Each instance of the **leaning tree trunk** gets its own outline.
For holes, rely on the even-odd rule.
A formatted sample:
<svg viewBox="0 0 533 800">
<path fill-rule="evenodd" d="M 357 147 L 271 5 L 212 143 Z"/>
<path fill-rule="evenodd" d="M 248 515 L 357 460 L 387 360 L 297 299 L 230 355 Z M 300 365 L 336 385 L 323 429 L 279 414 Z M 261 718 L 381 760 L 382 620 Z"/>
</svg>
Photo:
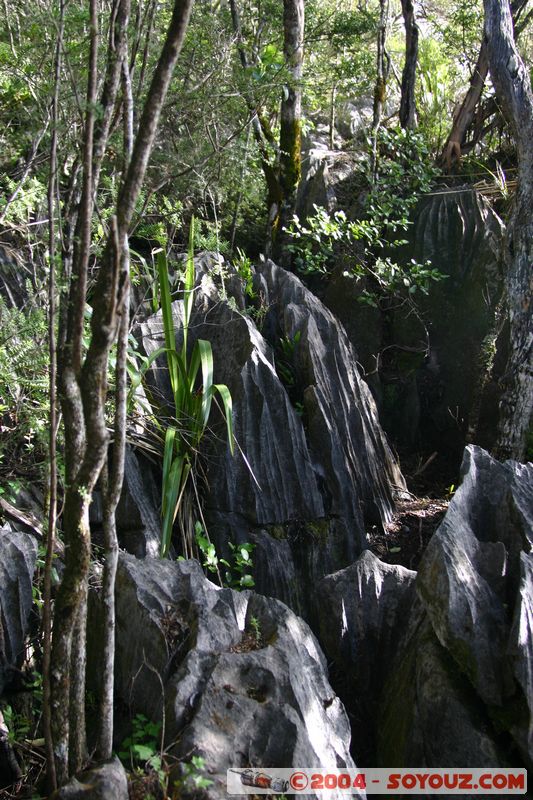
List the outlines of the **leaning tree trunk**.
<svg viewBox="0 0 533 800">
<path fill-rule="evenodd" d="M 454 162 L 459 162 L 461 158 L 463 145 L 468 130 L 474 118 L 474 115 L 480 101 L 488 70 L 487 42 L 483 40 L 471 80 L 469 88 L 461 104 L 454 117 L 451 131 L 443 149 L 442 160 L 449 172 Z"/>
<path fill-rule="evenodd" d="M 274 252 L 280 255 L 284 238 L 283 229 L 288 226 L 295 210 L 297 190 L 301 175 L 301 111 L 302 93 L 301 86 L 303 65 L 304 17 L 304 0 L 284 0 L 284 54 L 288 78 L 281 105 L 280 126 L 280 161 L 279 165 L 280 205 L 279 209 L 271 209 L 271 218 Z"/>
<path fill-rule="evenodd" d="M 499 457 L 523 458 L 526 438 L 530 424 L 533 407 L 533 219 L 531 212 L 533 205 L 533 96 L 528 72 L 515 46 L 512 17 L 509 0 L 484 0 L 485 18 L 485 33 L 491 77 L 502 109 L 513 130 L 516 143 L 518 164 L 517 175 L 517 188 L 514 208 L 505 243 L 506 287 L 509 321 L 509 353 L 500 408 L 500 416 L 496 452 Z"/>
<path fill-rule="evenodd" d="M 406 38 L 405 43 L 405 63 L 402 75 L 400 108 L 399 117 L 400 123 L 403 128 L 410 129 L 416 128 L 417 124 L 416 104 L 415 97 L 416 73 L 418 57 L 418 51 L 419 29 L 417 24 L 414 0 L 402 0 L 402 12 L 404 20 Z"/>
<path fill-rule="evenodd" d="M 459 163 L 462 155 L 465 151 L 465 143 L 468 132 L 474 120 L 482 95 L 489 68 L 487 44 L 486 38 L 482 42 L 476 64 L 470 82 L 468 90 L 459 108 L 454 115 L 452 128 L 442 151 L 441 160 L 447 171 L 450 171 L 454 163 Z M 512 20 L 517 21 L 526 4 L 527 0 L 514 0 L 511 5 Z M 473 143 L 469 144 L 468 150 L 472 148 L 476 142 L 476 137 Z"/>
</svg>

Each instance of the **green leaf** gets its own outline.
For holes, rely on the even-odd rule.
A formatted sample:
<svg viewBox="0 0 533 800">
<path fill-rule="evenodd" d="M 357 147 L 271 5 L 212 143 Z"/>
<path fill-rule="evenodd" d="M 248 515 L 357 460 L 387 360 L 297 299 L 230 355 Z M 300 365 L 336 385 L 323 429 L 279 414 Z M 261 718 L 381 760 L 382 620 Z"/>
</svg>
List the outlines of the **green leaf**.
<svg viewBox="0 0 533 800">
<path fill-rule="evenodd" d="M 163 497 L 164 515 L 162 528 L 161 549 L 161 556 L 166 557 L 170 548 L 173 525 L 179 506 L 179 500 L 190 470 L 190 466 L 186 460 L 186 456 L 178 455 L 174 460 L 163 484 Z"/>
<path fill-rule="evenodd" d="M 232 404 L 232 399 L 231 394 L 227 386 L 222 384 L 215 384 L 214 388 L 219 394 L 223 404 L 225 417 L 226 421 L 228 442 L 230 447 L 231 454 L 234 455 L 234 436 L 233 427 Z"/>
<path fill-rule="evenodd" d="M 165 440 L 163 466 L 163 487 L 167 486 L 169 481 L 173 459 L 177 430 L 175 426 L 169 426 L 166 431 L 165 436 Z M 164 515 L 166 510 L 165 499 L 165 491 L 163 491 L 163 496 L 162 500 L 163 504 L 162 510 Z"/>
<path fill-rule="evenodd" d="M 132 752 L 137 759 L 141 761 L 146 761 L 154 756 L 154 749 L 147 745 L 140 744 L 136 744 L 131 747 Z"/>
<path fill-rule="evenodd" d="M 201 361 L 203 386 L 202 397 L 202 410 L 201 408 L 202 419 L 204 430 L 207 425 L 209 418 L 212 398 L 213 374 L 214 369 L 213 364 L 213 356 L 210 342 L 203 340 L 198 340 L 197 343 Z"/>
<path fill-rule="evenodd" d="M 187 354 L 188 332 L 192 311 L 194 296 L 195 275 L 194 254 L 195 220 L 194 215 L 190 221 L 189 243 L 186 267 L 185 283 L 184 292 L 184 311 L 183 342 L 182 355 L 185 365 L 187 364 Z"/>
<path fill-rule="evenodd" d="M 177 368 L 174 360 L 167 355 L 176 351 L 175 338 L 175 331 L 173 318 L 167 260 L 165 252 L 162 251 L 157 254 L 157 264 L 159 277 L 161 304 L 164 331 L 165 343 L 170 380 L 173 394 L 177 391 L 178 381 Z"/>
</svg>

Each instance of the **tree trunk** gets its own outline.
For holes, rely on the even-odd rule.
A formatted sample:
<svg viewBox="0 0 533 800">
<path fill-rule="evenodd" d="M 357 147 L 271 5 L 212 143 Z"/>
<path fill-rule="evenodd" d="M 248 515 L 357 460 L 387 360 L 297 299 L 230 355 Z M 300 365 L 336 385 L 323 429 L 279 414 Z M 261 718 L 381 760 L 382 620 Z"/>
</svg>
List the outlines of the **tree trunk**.
<svg viewBox="0 0 533 800">
<path fill-rule="evenodd" d="M 119 312 L 120 320 L 118 336 L 115 377 L 115 405 L 113 459 L 110 466 L 108 458 L 101 475 L 104 500 L 103 526 L 104 532 L 105 556 L 102 584 L 103 632 L 102 650 L 103 680 L 101 689 L 97 752 L 101 760 L 109 760 L 112 756 L 114 724 L 114 679 L 116 618 L 115 609 L 115 586 L 119 548 L 116 527 L 116 509 L 119 502 L 123 484 L 125 455 L 127 418 L 127 365 L 130 299 L 129 289 L 127 285 Z M 123 108 L 124 175 L 129 168 L 133 147 L 133 98 L 126 47 L 122 64 Z M 129 277 L 129 243 L 127 234 L 120 245 L 114 217 L 113 224 L 117 251 L 121 251 L 122 273 Z"/>
<path fill-rule="evenodd" d="M 247 93 L 246 100 L 251 116 L 252 131 L 259 150 L 260 160 L 266 183 L 268 220 L 265 253 L 277 258 L 283 254 L 283 228 L 289 224 L 295 209 L 297 190 L 301 175 L 301 85 L 303 66 L 304 19 L 304 0 L 284 0 L 284 46 L 285 66 L 288 76 L 281 104 L 279 148 L 268 122 L 258 106 L 253 90 Z M 229 0 L 232 23 L 241 64 L 245 70 L 251 65 L 243 45 L 241 25 L 236 0 Z M 272 158 L 272 149 L 276 152 L 278 158 Z"/>
<path fill-rule="evenodd" d="M 252 89 L 246 93 L 245 98 L 251 118 L 251 124 L 254 138 L 258 147 L 261 166 L 265 179 L 267 194 L 266 203 L 269 220 L 266 250 L 267 254 L 271 253 L 272 240 L 270 218 L 272 209 L 274 209 L 276 218 L 281 202 L 281 190 L 276 162 L 272 159 L 271 150 L 278 150 L 277 144 L 267 120 L 260 110 Z M 229 0 L 235 38 L 240 60 L 244 70 L 248 69 L 250 63 L 243 45 L 241 25 L 236 0 Z M 256 64 L 256 59 L 251 63 Z"/>
<path fill-rule="evenodd" d="M 442 160 L 449 172 L 454 162 L 460 162 L 463 146 L 467 131 L 473 120 L 476 109 L 480 101 L 483 89 L 488 72 L 488 58 L 486 41 L 483 41 L 470 83 L 469 88 L 462 102 L 460 107 L 454 115 L 452 129 L 443 148 Z"/>
<path fill-rule="evenodd" d="M 296 195 L 301 175 L 301 105 L 302 93 L 301 86 L 303 66 L 304 16 L 304 0 L 284 0 L 284 48 L 285 64 L 288 74 L 288 78 L 281 104 L 280 127 L 280 151 L 279 180 L 281 191 L 281 206 L 276 217 L 273 221 L 273 238 L 275 252 L 280 256 L 284 239 L 283 228 L 288 226 L 295 210 Z"/>
<path fill-rule="evenodd" d="M 418 55 L 419 28 L 417 24 L 414 0 L 402 0 L 402 10 L 404 21 L 406 38 L 405 49 L 405 63 L 402 75 L 401 92 L 401 99 L 399 116 L 401 127 L 413 130 L 417 125 L 415 94 L 416 74 Z"/>
<path fill-rule="evenodd" d="M 55 223 L 56 203 L 56 192 L 58 183 L 57 166 L 57 154 L 59 107 L 59 97 L 64 29 L 65 0 L 60 0 L 60 18 L 56 41 L 56 47 L 54 59 L 54 90 L 52 104 L 50 159 L 50 169 L 47 198 L 49 222 L 49 281 L 48 292 L 49 308 L 48 331 L 49 358 L 49 474 L 46 555 L 44 575 L 43 608 L 42 628 L 43 632 L 43 729 L 45 741 L 47 769 L 47 782 L 50 793 L 57 788 L 52 742 L 52 726 L 50 676 L 50 667 L 52 636 L 52 574 L 57 522 L 57 435 L 58 423 L 57 390 L 57 352 L 55 335 L 56 317 L 56 231 Z"/>
<path fill-rule="evenodd" d="M 390 64 L 390 60 L 386 49 L 386 45 L 389 10 L 389 0 L 380 0 L 380 16 L 377 40 L 376 69 L 376 81 L 374 89 L 372 135 L 372 161 L 371 165 L 372 181 L 376 181 L 378 166 L 378 136 L 383 114 L 383 110 L 386 97 L 386 88 Z"/>
<path fill-rule="evenodd" d="M 66 550 L 65 573 L 57 594 L 55 606 L 50 672 L 51 725 L 57 784 L 62 785 L 76 768 L 81 744 L 78 736 L 72 735 L 71 718 L 74 698 L 84 696 L 84 672 L 76 667 L 80 629 L 80 610 L 84 604 L 90 561 L 90 536 L 88 520 L 88 505 L 100 468 L 96 463 L 92 470 L 82 469 L 88 423 L 84 419 L 84 402 L 79 383 L 83 344 L 83 330 L 94 196 L 93 171 L 93 152 L 98 71 L 98 54 L 99 34 L 98 25 L 99 7 L 98 0 L 90 0 L 90 40 L 86 114 L 83 147 L 83 178 L 80 207 L 77 220 L 74 247 L 72 274 L 66 309 L 61 314 L 67 325 L 65 344 L 60 349 L 60 398 L 64 416 L 66 489 L 63 519 Z M 84 709 L 80 710 L 80 724 L 84 723 Z"/>
<path fill-rule="evenodd" d="M 481 99 L 489 67 L 486 38 L 481 45 L 478 57 L 470 82 L 469 88 L 459 108 L 454 115 L 452 128 L 442 152 L 441 160 L 449 173 L 454 163 L 459 163 L 462 155 L 465 151 L 465 143 L 468 131 L 472 124 Z M 513 20 L 517 20 L 526 4 L 527 0 L 515 0 L 511 5 Z M 468 149 L 472 148 L 477 140 L 475 139 L 474 144 L 470 144 Z"/>
<path fill-rule="evenodd" d="M 99 154 L 105 152 L 110 126 L 106 117 L 97 128 L 94 117 L 96 77 L 97 15 L 96 0 L 91 0 L 91 47 L 87 112 L 84 147 L 84 171 L 78 240 L 75 245 L 72 286 L 62 317 L 66 319 L 67 336 L 60 332 L 60 342 L 65 342 L 61 354 L 61 394 L 65 423 L 66 488 L 63 520 L 66 549 L 66 564 L 55 607 L 51 664 L 52 737 L 58 785 L 63 784 L 84 758 L 84 713 L 86 595 L 91 552 L 88 510 L 93 490 L 105 460 L 108 449 L 108 436 L 105 413 L 109 351 L 115 340 L 128 290 L 127 234 L 156 135 L 160 115 L 187 27 L 193 0 L 175 0 L 171 20 L 146 99 L 131 159 L 120 190 L 116 211 L 103 255 L 94 294 L 90 343 L 84 361 L 82 347 L 83 323 L 86 301 L 87 269 L 91 240 L 92 212 L 97 186 L 93 179 L 98 173 Z M 108 64 L 115 90 L 120 80 L 121 64 L 111 51 Z M 114 567 L 115 548 L 112 529 L 109 536 L 111 579 Z M 106 115 L 113 113 L 112 103 L 102 103 Z M 130 0 L 116 0 L 126 13 Z M 120 476 L 113 483 L 112 492 L 118 491 Z M 112 509 L 115 497 L 109 497 L 107 509 Z M 112 591 L 108 580 L 106 592 Z"/>
<path fill-rule="evenodd" d="M 528 72 L 515 46 L 512 15 L 508 0 L 484 0 L 485 18 L 485 37 L 491 76 L 502 109 L 513 130 L 517 149 L 518 168 L 515 203 L 505 242 L 506 287 L 509 321 L 509 353 L 500 408 L 500 417 L 496 453 L 501 458 L 523 459 L 527 432 L 530 425 L 533 406 L 533 219 L 530 212 L 533 207 L 533 96 Z"/>
</svg>

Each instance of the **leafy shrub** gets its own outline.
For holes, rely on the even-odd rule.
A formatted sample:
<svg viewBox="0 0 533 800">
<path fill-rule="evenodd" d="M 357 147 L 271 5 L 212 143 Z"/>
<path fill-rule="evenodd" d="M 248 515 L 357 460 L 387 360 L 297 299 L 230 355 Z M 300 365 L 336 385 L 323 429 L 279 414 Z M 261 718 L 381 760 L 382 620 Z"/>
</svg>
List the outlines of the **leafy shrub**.
<svg viewBox="0 0 533 800">
<path fill-rule="evenodd" d="M 252 556 L 255 546 L 251 543 L 236 544 L 227 542 L 231 553 L 231 562 L 223 558 L 219 558 L 214 545 L 205 533 L 201 524 L 197 522 L 195 528 L 196 543 L 202 556 L 202 564 L 207 571 L 217 575 L 221 585 L 238 590 L 246 588 L 253 588 L 255 584 L 251 571 L 253 564 Z M 222 579 L 220 571 L 221 566 L 225 568 L 224 580 Z"/>
<path fill-rule="evenodd" d="M 132 765 L 140 762 L 145 763 L 151 761 L 155 758 L 159 758 L 159 745 L 158 740 L 161 733 L 161 723 L 154 723 L 142 714 L 137 714 L 132 721 L 132 733 L 122 743 L 119 757 L 128 765 Z"/>
<path fill-rule="evenodd" d="M 412 294 L 418 290 L 427 293 L 431 282 L 441 279 L 442 275 L 428 263 L 420 264 L 413 260 L 404 265 L 396 261 L 387 252 L 406 244 L 406 240 L 400 236 L 409 228 L 411 211 L 421 194 L 428 191 L 437 172 L 431 163 L 429 151 L 423 137 L 415 132 L 382 129 L 379 133 L 377 178 L 371 175 L 370 160 L 366 163 L 361 177 L 366 189 L 362 219 L 349 220 L 344 210 L 329 213 L 322 207 L 314 206 L 315 213 L 303 223 L 296 215 L 287 231 L 292 240 L 287 249 L 293 254 L 295 267 L 303 274 L 329 275 L 340 264 L 345 275 L 357 278 L 367 278 L 372 290 L 365 290 L 360 297 L 361 301 L 376 305 L 379 294 Z"/>
</svg>

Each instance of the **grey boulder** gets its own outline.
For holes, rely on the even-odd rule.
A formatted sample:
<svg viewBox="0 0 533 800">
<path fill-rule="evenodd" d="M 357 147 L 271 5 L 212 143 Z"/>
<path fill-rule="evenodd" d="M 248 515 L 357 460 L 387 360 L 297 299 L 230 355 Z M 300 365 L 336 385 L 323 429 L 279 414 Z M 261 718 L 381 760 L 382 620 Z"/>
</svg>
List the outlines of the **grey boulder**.
<svg viewBox="0 0 533 800">
<path fill-rule="evenodd" d="M 251 593 L 220 589 L 205 578 L 198 562 L 138 561 L 123 553 L 120 558 L 117 580 L 117 640 L 116 697 L 128 706 L 132 715 L 139 713 L 165 721 L 165 742 L 172 755 L 185 763 L 195 754 L 205 758 L 207 774 L 214 782 L 206 791 L 210 798 L 226 797 L 224 777 L 229 767 L 337 766 L 351 768 L 349 723 L 343 707 L 329 684 L 325 659 L 310 628 L 279 601 Z"/>
<path fill-rule="evenodd" d="M 226 444 L 223 423 L 213 417 L 213 438 L 201 444 L 206 466 L 205 518 L 219 554 L 227 556 L 227 541 L 255 543 L 257 549 L 255 581 L 259 590 L 277 597 L 311 620 L 315 616 L 313 587 L 325 575 L 352 563 L 366 546 L 366 525 L 387 523 L 393 511 L 395 496 L 406 487 L 381 429 L 373 400 L 355 365 L 357 359 L 341 325 L 296 276 L 269 262 L 259 265 L 255 280 L 257 297 L 261 298 L 263 318 L 260 331 L 256 317 L 241 312 L 242 296 L 238 280 L 228 280 L 232 267 L 226 266 L 225 289 L 234 295 L 222 297 L 214 257 L 208 254 L 196 259 L 197 287 L 189 337 L 210 340 L 214 357 L 214 381 L 227 384 L 232 394 L 237 453 L 232 457 Z M 162 316 L 160 312 L 141 323 L 137 333 L 148 356 L 164 343 Z M 171 392 L 163 357 L 151 374 L 152 392 L 171 413 Z M 181 348 L 183 305 L 179 299 L 173 305 L 177 344 Z"/>
<path fill-rule="evenodd" d="M 382 693 L 378 716 L 377 757 L 379 765 L 397 764 L 406 767 L 514 767 L 518 766 L 510 757 L 505 741 L 501 744 L 485 705 L 472 689 L 468 680 L 457 668 L 452 658 L 436 637 L 426 613 L 418 599 L 414 603 L 400 648 L 390 664 L 388 676 Z"/>
<path fill-rule="evenodd" d="M 377 750 L 379 763 L 424 767 L 531 767 L 533 759 L 532 718 L 533 694 L 533 581 L 531 543 L 533 524 L 533 466 L 510 461 L 499 463 L 480 447 L 470 446 L 464 452 L 461 483 L 442 522 L 425 551 L 416 580 L 416 596 L 382 690 L 379 713 Z"/>
<path fill-rule="evenodd" d="M 51 796 L 51 800 L 128 800 L 128 784 L 125 770 L 120 761 L 116 757 L 111 761 L 94 767 L 75 777 Z"/>
</svg>

